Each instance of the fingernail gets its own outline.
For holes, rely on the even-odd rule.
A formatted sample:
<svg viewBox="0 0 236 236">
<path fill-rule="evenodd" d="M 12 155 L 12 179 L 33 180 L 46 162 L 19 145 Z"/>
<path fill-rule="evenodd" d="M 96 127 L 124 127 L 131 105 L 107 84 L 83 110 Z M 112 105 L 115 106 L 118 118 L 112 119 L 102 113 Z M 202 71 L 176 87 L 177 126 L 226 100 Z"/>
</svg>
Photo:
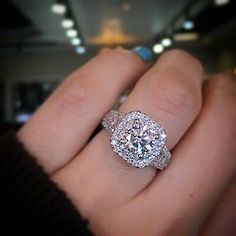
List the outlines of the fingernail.
<svg viewBox="0 0 236 236">
<path fill-rule="evenodd" d="M 153 55 L 150 49 L 149 49 L 145 47 L 138 46 L 138 47 L 133 48 L 131 51 L 133 52 L 144 61 L 146 62 L 150 62 L 152 59 Z"/>
</svg>

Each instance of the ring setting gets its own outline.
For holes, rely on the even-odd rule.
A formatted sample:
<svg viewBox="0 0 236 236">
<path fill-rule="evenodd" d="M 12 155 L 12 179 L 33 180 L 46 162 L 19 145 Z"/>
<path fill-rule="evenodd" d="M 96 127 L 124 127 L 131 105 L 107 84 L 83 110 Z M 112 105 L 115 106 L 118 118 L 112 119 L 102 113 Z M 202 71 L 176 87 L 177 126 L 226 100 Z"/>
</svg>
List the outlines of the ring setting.
<svg viewBox="0 0 236 236">
<path fill-rule="evenodd" d="M 111 138 L 110 142 L 113 150 L 123 159 L 133 166 L 139 168 L 143 168 L 147 166 L 152 166 L 161 170 L 165 168 L 168 164 L 172 156 L 166 146 L 167 136 L 165 131 L 158 122 L 154 120 L 147 115 L 139 111 L 132 111 L 128 113 L 123 113 L 116 111 L 110 111 L 104 118 L 102 124 L 109 132 L 111 134 Z"/>
</svg>

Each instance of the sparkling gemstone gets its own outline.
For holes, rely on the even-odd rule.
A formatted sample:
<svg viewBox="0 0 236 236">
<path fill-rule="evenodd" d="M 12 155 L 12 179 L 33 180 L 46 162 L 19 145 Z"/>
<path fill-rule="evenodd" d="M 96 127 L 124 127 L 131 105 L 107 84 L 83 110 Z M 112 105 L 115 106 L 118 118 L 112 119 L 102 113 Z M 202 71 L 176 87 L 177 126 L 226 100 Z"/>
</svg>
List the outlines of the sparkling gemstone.
<svg viewBox="0 0 236 236">
<path fill-rule="evenodd" d="M 163 133 L 159 136 L 163 139 L 166 139 L 167 135 Z"/>
<path fill-rule="evenodd" d="M 155 141 L 157 136 L 152 130 L 147 127 L 147 125 L 142 126 L 140 121 L 136 120 L 135 120 L 132 128 L 127 130 L 124 135 L 125 144 L 129 149 L 131 151 L 137 154 L 138 154 L 139 158 L 141 158 L 145 155 L 144 154 L 153 149 L 154 141 Z"/>
<path fill-rule="evenodd" d="M 165 144 L 166 140 L 166 136 L 165 132 L 162 128 L 159 123 L 154 121 L 146 115 L 137 111 L 133 111 L 123 116 L 121 120 L 116 127 L 111 139 L 112 148 L 117 154 L 125 160 L 132 165 L 136 167 L 143 168 L 151 164 L 160 154 L 160 152 Z"/>
<path fill-rule="evenodd" d="M 111 143 L 112 145 L 116 145 L 117 143 L 117 141 L 116 140 L 112 140 Z"/>
</svg>

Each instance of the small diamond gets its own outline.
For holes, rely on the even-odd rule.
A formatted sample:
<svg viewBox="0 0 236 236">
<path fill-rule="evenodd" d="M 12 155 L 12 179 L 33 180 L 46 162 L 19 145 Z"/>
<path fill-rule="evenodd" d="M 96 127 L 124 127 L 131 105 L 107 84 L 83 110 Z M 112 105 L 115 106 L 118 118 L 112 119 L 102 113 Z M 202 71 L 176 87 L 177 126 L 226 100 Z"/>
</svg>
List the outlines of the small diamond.
<svg viewBox="0 0 236 236">
<path fill-rule="evenodd" d="M 166 139 L 167 135 L 164 133 L 163 133 L 159 136 L 163 139 Z"/>
<path fill-rule="evenodd" d="M 166 162 L 167 159 L 163 157 L 163 158 L 160 159 L 160 163 L 162 164 Z"/>
<path fill-rule="evenodd" d="M 117 144 L 116 140 L 112 139 L 111 142 L 111 143 L 113 146 Z"/>
<path fill-rule="evenodd" d="M 139 120 L 137 119 L 135 119 L 133 123 L 133 128 L 138 129 L 140 129 L 141 125 Z"/>
</svg>

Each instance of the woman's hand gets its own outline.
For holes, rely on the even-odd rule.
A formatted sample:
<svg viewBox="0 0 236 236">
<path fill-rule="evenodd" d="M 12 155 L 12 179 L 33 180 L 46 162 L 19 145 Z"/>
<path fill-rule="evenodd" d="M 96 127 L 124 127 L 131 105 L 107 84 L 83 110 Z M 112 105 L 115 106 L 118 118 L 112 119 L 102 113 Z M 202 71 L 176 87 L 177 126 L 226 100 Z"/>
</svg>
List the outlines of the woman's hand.
<svg viewBox="0 0 236 236">
<path fill-rule="evenodd" d="M 162 55 L 156 64 L 151 67 L 131 52 L 120 49 L 104 51 L 70 76 L 62 84 L 19 132 L 18 138 L 45 169 L 54 181 L 66 192 L 82 215 L 89 220 L 92 231 L 97 235 L 121 236 L 192 235 L 235 235 L 235 224 L 227 225 L 226 229 L 222 221 L 232 222 L 232 217 L 236 217 L 234 211 L 229 210 L 236 191 L 232 191 L 233 185 L 231 185 L 236 169 L 236 122 L 236 80 L 226 75 L 218 75 L 203 81 L 203 74 L 201 65 L 196 59 L 187 53 L 180 50 L 172 50 Z M 168 138 L 167 147 L 172 150 L 173 157 L 168 168 L 162 171 L 157 171 L 153 168 L 137 169 L 129 165 L 113 152 L 109 142 L 109 133 L 103 129 L 88 143 L 89 138 L 106 113 L 110 110 L 121 93 L 128 87 L 135 84 L 135 86 L 127 99 L 119 109 L 123 112 L 128 112 L 134 110 L 140 110 L 160 122 L 167 132 Z"/>
</svg>

